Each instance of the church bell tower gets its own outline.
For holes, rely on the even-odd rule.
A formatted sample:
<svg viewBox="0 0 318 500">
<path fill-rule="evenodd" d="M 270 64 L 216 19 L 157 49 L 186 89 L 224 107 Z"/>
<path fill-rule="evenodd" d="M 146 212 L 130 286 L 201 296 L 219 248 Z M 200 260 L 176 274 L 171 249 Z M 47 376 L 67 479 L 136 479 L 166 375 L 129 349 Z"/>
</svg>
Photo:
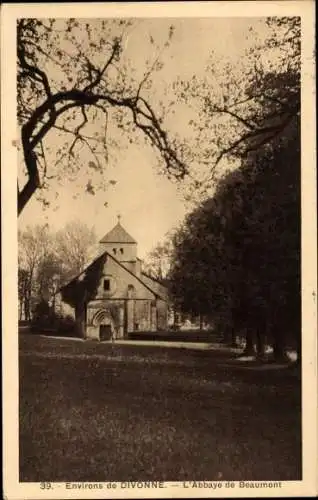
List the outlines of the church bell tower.
<svg viewBox="0 0 318 500">
<path fill-rule="evenodd" d="M 139 261 L 137 258 L 137 243 L 133 237 L 128 234 L 121 224 L 121 217 L 119 214 L 117 224 L 99 241 L 100 249 L 103 253 L 105 251 L 121 263 L 130 270 L 136 274 L 138 274 L 139 268 Z"/>
</svg>

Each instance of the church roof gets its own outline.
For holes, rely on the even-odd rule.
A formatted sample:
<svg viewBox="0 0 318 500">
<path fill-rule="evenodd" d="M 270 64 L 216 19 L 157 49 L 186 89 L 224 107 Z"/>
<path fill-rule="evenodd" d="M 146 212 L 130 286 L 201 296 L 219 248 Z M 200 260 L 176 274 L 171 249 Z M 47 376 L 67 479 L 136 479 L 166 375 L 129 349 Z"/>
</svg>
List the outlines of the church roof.
<svg viewBox="0 0 318 500">
<path fill-rule="evenodd" d="M 136 244 L 136 242 L 126 231 L 119 222 L 118 222 L 114 228 L 103 237 L 100 241 L 100 243 L 132 243 Z"/>
<path fill-rule="evenodd" d="M 156 297 L 166 301 L 168 299 L 146 283 L 139 277 L 128 268 L 125 266 L 112 255 L 106 251 L 105 251 L 96 258 L 82 271 L 76 276 L 59 288 L 58 292 L 63 292 L 63 290 L 71 289 L 69 288 L 76 285 L 79 281 L 83 281 L 88 270 L 95 266 L 95 268 L 98 264 L 105 256 L 110 258 L 118 264 L 122 268 L 128 273 L 133 276 L 137 280 Z"/>
</svg>

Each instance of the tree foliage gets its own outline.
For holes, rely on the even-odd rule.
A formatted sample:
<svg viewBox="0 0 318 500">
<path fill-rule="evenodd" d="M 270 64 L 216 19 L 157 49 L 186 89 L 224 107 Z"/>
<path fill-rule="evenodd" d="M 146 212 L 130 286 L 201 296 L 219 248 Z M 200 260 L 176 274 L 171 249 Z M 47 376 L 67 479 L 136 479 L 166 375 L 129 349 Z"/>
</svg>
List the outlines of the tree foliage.
<svg viewBox="0 0 318 500">
<path fill-rule="evenodd" d="M 170 275 L 171 291 L 179 308 L 184 311 L 209 316 L 222 331 L 236 333 L 245 332 L 248 350 L 253 352 L 255 341 L 260 355 L 263 351 L 265 342 L 272 344 L 276 357 L 283 357 L 286 343 L 300 347 L 300 200 L 300 126 L 290 128 L 284 138 L 275 138 L 270 147 L 260 149 L 239 169 L 226 175 L 218 185 L 215 195 L 204 202 L 187 217 L 184 225 L 175 237 L 173 263 Z"/>
<path fill-rule="evenodd" d="M 173 249 L 172 240 L 172 233 L 168 233 L 163 240 L 163 241 L 154 246 L 152 250 L 148 253 L 143 263 L 143 271 L 152 277 L 160 281 L 164 281 L 167 277 L 170 267 L 171 258 L 171 254 Z"/>
<path fill-rule="evenodd" d="M 45 224 L 44 226 L 27 227 L 25 231 L 19 231 L 18 236 L 18 241 L 19 245 L 18 249 L 19 271 L 18 276 L 19 282 L 20 312 L 24 309 L 24 316 L 26 320 L 30 320 L 31 316 L 32 308 L 34 304 L 34 300 L 37 294 L 37 274 L 41 263 L 45 260 L 48 250 L 50 238 L 48 228 Z"/>
<path fill-rule="evenodd" d="M 57 291 L 62 282 L 66 278 L 63 275 L 63 262 L 59 255 L 56 254 L 52 248 L 51 250 L 44 254 L 38 265 L 36 276 L 36 288 L 37 299 L 49 302 L 51 299 L 54 305 L 54 298 Z"/>
<path fill-rule="evenodd" d="M 203 79 L 194 75 L 190 82 L 179 81 L 177 85 L 179 98 L 198 111 L 196 117 L 190 120 L 193 132 L 193 149 L 196 153 L 198 163 L 205 174 L 199 178 L 195 177 L 189 194 L 196 199 L 206 197 L 215 183 L 223 174 L 224 168 L 231 169 L 240 165 L 242 158 L 248 156 L 250 152 L 257 151 L 277 137 L 283 137 L 291 124 L 300 117 L 301 32 L 301 22 L 299 17 L 270 17 L 266 19 L 266 36 L 260 40 L 256 28 L 250 30 L 249 36 L 255 40 L 253 46 L 240 61 L 234 61 L 230 58 L 221 60 L 212 53 Z M 264 31 L 264 19 L 260 29 Z"/>
<path fill-rule="evenodd" d="M 17 24 L 17 52 L 18 72 L 17 79 L 18 101 L 18 119 L 21 130 L 21 141 L 26 179 L 24 186 L 18 190 L 18 212 L 20 213 L 33 195 L 40 188 L 44 189 L 53 178 L 76 177 L 80 168 L 85 168 L 92 172 L 104 172 L 110 148 L 114 142 L 114 126 L 132 142 L 136 136 L 139 131 L 158 153 L 167 171 L 176 177 L 182 178 L 186 172 L 186 166 L 176 155 L 176 142 L 168 136 L 162 125 L 162 117 L 145 96 L 144 91 L 152 75 L 160 65 L 159 56 L 153 63 L 145 66 L 143 77 L 139 80 L 135 78 L 133 64 L 126 61 L 124 55 L 124 37 L 132 22 L 128 20 L 38 19 L 20 19 Z M 82 165 L 81 158 L 85 150 L 91 154 L 91 161 L 86 165 Z M 174 33 L 171 27 L 167 35 L 167 45 Z M 94 192 L 92 182 L 88 180 L 87 191 Z M 97 129 L 91 126 L 96 122 L 100 124 Z"/>
<path fill-rule="evenodd" d="M 172 293 L 178 306 L 182 311 L 206 315 L 233 340 L 240 332 L 246 337 L 246 352 L 254 352 L 254 343 L 262 356 L 265 342 L 272 344 L 276 358 L 283 357 L 286 344 L 297 345 L 300 354 L 300 125 L 300 18 L 267 18 L 268 37 L 249 51 L 238 72 L 225 62 L 219 93 L 210 77 L 218 75 L 216 62 L 212 60 L 206 80 L 202 82 L 195 78 L 182 91 L 184 100 L 190 95 L 201 103 L 200 122 L 196 123 L 197 139 L 209 145 L 202 151 L 210 168 L 211 180 L 219 161 L 234 157 L 236 169 L 230 168 L 226 174 L 219 176 L 213 196 L 202 202 L 187 218 L 183 226 L 175 237 L 173 263 L 170 275 Z"/>
<path fill-rule="evenodd" d="M 65 280 L 70 279 L 83 270 L 93 256 L 97 240 L 95 230 L 94 228 L 89 228 L 79 220 L 75 220 L 68 223 L 60 230 L 55 234 L 55 251 L 62 263 L 63 272 Z"/>
<path fill-rule="evenodd" d="M 30 320 L 36 303 L 46 302 L 54 308 L 56 294 L 60 287 L 83 270 L 84 266 L 93 254 L 96 239 L 94 229 L 78 221 L 74 221 L 66 224 L 64 228 L 56 232 L 50 230 L 47 225 L 41 226 L 27 227 L 24 231 L 20 230 L 18 235 L 19 251 L 19 298 L 21 318 L 23 313 L 25 320 Z"/>
</svg>

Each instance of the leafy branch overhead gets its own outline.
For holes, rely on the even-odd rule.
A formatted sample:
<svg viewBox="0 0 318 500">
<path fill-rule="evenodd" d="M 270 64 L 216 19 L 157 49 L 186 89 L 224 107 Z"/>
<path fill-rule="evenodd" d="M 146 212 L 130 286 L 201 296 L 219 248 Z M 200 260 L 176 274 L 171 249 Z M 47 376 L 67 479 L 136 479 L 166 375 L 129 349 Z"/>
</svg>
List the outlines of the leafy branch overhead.
<svg viewBox="0 0 318 500">
<path fill-rule="evenodd" d="M 21 141 L 27 180 L 23 187 L 18 190 L 18 212 L 20 213 L 37 189 L 45 186 L 47 181 L 59 175 L 63 177 L 68 173 L 76 173 L 75 160 L 85 148 L 92 155 L 95 168 L 102 172 L 108 156 L 110 128 L 114 126 L 109 122 L 116 122 L 117 126 L 130 135 L 135 131 L 141 131 L 150 144 L 158 151 L 168 173 L 178 178 L 183 178 L 186 173 L 186 167 L 176 153 L 176 141 L 169 138 L 161 123 L 161 118 L 143 94 L 143 89 L 152 72 L 156 70 L 157 60 L 145 73 L 141 81 L 134 80 L 133 72 L 123 58 L 123 43 L 125 35 L 131 25 L 131 21 L 99 21 L 99 26 L 92 26 L 91 22 L 72 19 L 61 21 L 56 20 L 20 19 L 17 25 L 18 91 L 18 118 L 21 129 Z M 61 147 L 57 150 L 55 167 L 47 160 L 51 145 L 46 139 L 53 129 L 61 141 Z M 88 133 L 89 127 L 102 117 L 104 124 L 101 131 Z M 61 167 L 59 173 L 55 170 L 57 166 Z M 170 30 L 169 39 L 173 36 Z"/>
<path fill-rule="evenodd" d="M 266 37 L 258 41 L 258 33 L 255 26 L 248 36 L 253 38 L 253 44 L 241 59 L 221 58 L 212 52 L 203 77 L 195 75 L 188 81 L 178 80 L 175 85 L 179 98 L 197 113 L 189 122 L 194 140 L 193 149 L 198 151 L 198 162 L 208 167 L 208 178 L 212 179 L 216 169 L 221 160 L 241 159 L 263 147 L 268 147 L 276 137 L 285 135 L 287 130 L 295 125 L 300 116 L 300 69 L 301 57 L 300 36 L 301 32 L 300 17 L 266 18 Z M 264 20 L 262 26 L 264 31 Z"/>
</svg>

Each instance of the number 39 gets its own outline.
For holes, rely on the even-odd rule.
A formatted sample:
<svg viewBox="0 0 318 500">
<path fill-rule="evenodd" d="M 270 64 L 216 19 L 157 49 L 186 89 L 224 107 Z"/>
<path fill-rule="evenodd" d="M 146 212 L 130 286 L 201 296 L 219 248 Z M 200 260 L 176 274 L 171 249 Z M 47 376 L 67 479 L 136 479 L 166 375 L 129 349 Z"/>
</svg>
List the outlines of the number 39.
<svg viewBox="0 0 318 500">
<path fill-rule="evenodd" d="M 40 488 L 43 489 L 51 489 L 52 487 L 51 483 L 47 482 L 41 482 L 40 484 Z"/>
</svg>

